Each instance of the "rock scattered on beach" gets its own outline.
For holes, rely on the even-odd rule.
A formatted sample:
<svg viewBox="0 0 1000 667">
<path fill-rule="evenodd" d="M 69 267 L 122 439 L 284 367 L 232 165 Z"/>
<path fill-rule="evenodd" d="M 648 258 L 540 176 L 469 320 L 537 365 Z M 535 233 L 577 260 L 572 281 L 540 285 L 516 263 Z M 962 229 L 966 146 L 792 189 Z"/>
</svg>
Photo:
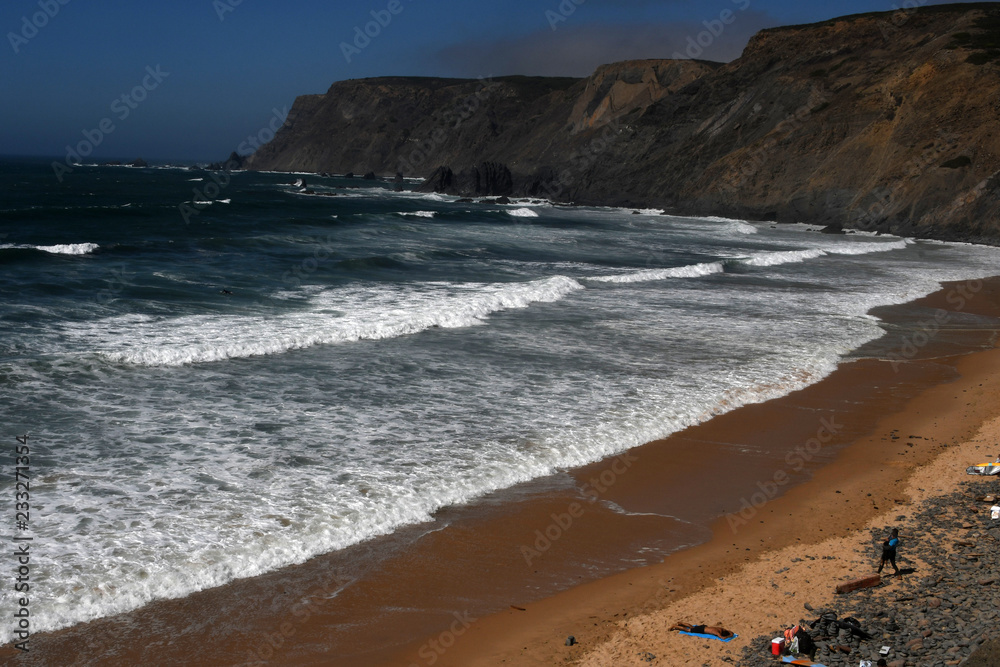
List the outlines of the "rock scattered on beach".
<svg viewBox="0 0 1000 667">
<path fill-rule="evenodd" d="M 1000 586 L 995 585 L 1000 559 L 1000 525 L 974 504 L 976 497 L 997 492 L 996 480 L 966 482 L 959 491 L 925 501 L 910 523 L 899 526 L 903 540 L 897 561 L 904 573 L 900 579 L 889 574 L 882 585 L 843 595 L 832 609 L 813 609 L 810 604 L 803 605 L 814 614 L 810 622 L 828 614 L 837 618 L 854 617 L 873 638 L 865 641 L 833 623 L 820 620 L 809 632 L 819 648 L 814 660 L 831 667 L 856 667 L 861 659 L 877 661 L 881 646 L 890 646 L 887 663 L 899 667 L 942 667 L 948 665 L 994 665 L 990 658 L 1000 655 L 1000 641 L 994 641 L 1000 622 Z M 737 664 L 743 667 L 770 667 L 776 663 L 770 651 L 771 638 L 785 630 L 777 626 L 772 634 L 755 637 L 744 650 Z M 888 530 L 872 530 L 870 543 L 878 545 Z"/>
</svg>

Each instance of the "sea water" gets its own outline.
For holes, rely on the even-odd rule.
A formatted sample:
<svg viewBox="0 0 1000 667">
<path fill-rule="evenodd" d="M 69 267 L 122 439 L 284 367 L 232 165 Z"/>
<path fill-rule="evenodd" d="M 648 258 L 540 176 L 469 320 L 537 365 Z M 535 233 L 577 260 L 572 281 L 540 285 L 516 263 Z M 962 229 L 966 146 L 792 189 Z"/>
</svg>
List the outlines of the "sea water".
<svg viewBox="0 0 1000 667">
<path fill-rule="evenodd" d="M 996 275 L 1000 250 L 867 234 L 821 235 L 816 227 L 661 215 L 659 211 L 566 207 L 536 200 L 476 204 L 355 179 L 256 173 L 212 174 L 197 169 L 77 166 L 59 182 L 45 161 L 0 162 L 0 437 L 5 442 L 0 497 L 7 499 L 3 537 L 31 537 L 31 630 L 50 630 L 281 568 L 415 523 L 432 521 L 435 510 L 629 449 L 746 404 L 787 394 L 825 377 L 843 358 L 884 332 L 869 310 L 927 295 L 943 282 Z M 14 448 L 25 433 L 30 447 L 30 523 L 21 531 L 14 524 Z M 17 595 L 5 585 L 2 608 L 13 609 Z M 11 641 L 13 624 L 0 624 L 0 642 Z"/>
</svg>

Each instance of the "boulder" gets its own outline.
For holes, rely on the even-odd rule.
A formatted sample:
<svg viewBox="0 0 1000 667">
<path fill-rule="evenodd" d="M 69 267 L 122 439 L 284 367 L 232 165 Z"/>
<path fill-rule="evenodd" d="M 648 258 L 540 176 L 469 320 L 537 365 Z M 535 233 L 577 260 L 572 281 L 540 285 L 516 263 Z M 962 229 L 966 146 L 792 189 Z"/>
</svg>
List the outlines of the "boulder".
<svg viewBox="0 0 1000 667">
<path fill-rule="evenodd" d="M 506 164 L 494 162 L 484 162 L 455 174 L 449 166 L 438 167 L 417 190 L 423 192 L 434 192 L 468 197 L 507 196 L 513 194 L 514 187 L 512 174 Z"/>
<path fill-rule="evenodd" d="M 455 176 L 451 168 L 447 166 L 439 166 L 432 173 L 417 189 L 420 192 L 453 193 Z"/>
</svg>

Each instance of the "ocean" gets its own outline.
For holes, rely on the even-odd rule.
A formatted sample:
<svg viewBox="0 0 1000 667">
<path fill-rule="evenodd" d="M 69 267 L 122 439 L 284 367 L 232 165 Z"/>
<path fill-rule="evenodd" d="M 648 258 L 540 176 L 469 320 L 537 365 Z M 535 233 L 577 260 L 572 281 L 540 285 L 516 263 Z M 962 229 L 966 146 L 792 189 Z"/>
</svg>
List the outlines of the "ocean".
<svg viewBox="0 0 1000 667">
<path fill-rule="evenodd" d="M 389 183 L 309 175 L 237 172 L 214 180 L 209 172 L 170 167 L 77 166 L 59 182 L 47 161 L 6 159 L 0 163 L 0 430 L 7 443 L 1 494 L 8 504 L 4 538 L 31 537 L 31 631 L 52 630 L 282 568 L 418 523 L 433 524 L 436 511 L 616 454 L 742 406 L 787 394 L 824 378 L 844 359 L 881 352 L 869 345 L 885 332 L 871 308 L 911 301 L 950 281 L 997 275 L 1000 249 L 866 234 L 823 235 L 812 225 L 664 216 L 659 211 L 562 206 L 539 200 L 487 203 L 393 189 Z M 30 517 L 21 528 L 14 523 L 15 437 L 29 435 Z M 0 643 L 12 641 L 14 626 L 0 623 Z M 3 609 L 13 608 L 16 593 L 5 585 Z"/>
</svg>

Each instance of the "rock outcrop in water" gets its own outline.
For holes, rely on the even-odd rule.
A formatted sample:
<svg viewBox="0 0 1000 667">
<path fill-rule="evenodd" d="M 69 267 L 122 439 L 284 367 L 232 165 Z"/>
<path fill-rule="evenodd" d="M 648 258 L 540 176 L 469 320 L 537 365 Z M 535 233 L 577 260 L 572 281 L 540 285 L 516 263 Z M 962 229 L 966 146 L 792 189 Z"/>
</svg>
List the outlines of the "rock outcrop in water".
<svg viewBox="0 0 1000 667">
<path fill-rule="evenodd" d="M 417 190 L 425 192 L 433 192 L 465 196 L 506 196 L 514 193 L 513 177 L 509 168 L 505 164 L 493 162 L 485 162 L 479 165 L 463 171 L 457 175 L 448 167 L 441 167 L 435 170 Z"/>
<path fill-rule="evenodd" d="M 418 78 L 381 78 L 338 82 L 326 94 L 299 97 L 277 137 L 247 160 L 250 169 L 383 173 L 430 177 L 426 188 L 459 194 L 507 194 L 505 170 L 510 172 L 510 192 L 580 203 L 667 208 L 670 212 L 792 222 L 800 221 L 937 238 L 998 242 L 1000 229 L 1000 9 L 993 3 L 936 6 L 846 17 L 810 25 L 768 29 L 754 36 L 739 59 L 727 64 L 665 60 L 633 61 L 603 66 L 587 79 L 504 77 L 486 81 Z M 483 164 L 493 165 L 483 178 Z"/>
</svg>

